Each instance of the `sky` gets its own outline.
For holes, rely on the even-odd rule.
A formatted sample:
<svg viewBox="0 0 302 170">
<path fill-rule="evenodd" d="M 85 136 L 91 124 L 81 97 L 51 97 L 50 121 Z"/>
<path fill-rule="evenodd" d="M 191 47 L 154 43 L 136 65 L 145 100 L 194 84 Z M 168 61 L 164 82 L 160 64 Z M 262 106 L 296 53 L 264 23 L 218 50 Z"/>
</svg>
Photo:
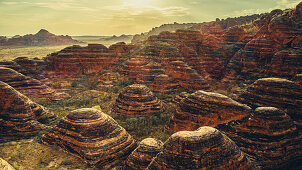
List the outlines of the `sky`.
<svg viewBox="0 0 302 170">
<path fill-rule="evenodd" d="M 180 23 L 197 23 L 214 20 L 218 18 L 236 17 L 259 13 L 269 12 L 274 9 L 283 9 L 295 7 L 301 0 L 0 0 L 0 35 L 7 36 L 33 34 L 43 28 L 55 34 L 62 35 L 110 35 L 135 34 L 149 31 L 152 28 L 164 24 L 177 22 Z"/>
</svg>

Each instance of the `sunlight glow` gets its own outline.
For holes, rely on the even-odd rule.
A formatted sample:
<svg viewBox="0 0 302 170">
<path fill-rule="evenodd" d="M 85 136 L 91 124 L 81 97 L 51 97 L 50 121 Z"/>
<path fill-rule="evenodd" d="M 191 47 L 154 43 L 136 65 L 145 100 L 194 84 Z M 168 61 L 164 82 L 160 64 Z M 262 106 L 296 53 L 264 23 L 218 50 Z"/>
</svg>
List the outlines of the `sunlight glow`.
<svg viewBox="0 0 302 170">
<path fill-rule="evenodd" d="M 125 6 L 127 6 L 135 8 L 147 8 L 151 6 L 152 6 L 152 1 L 154 0 L 125 0 L 124 5 Z"/>
</svg>

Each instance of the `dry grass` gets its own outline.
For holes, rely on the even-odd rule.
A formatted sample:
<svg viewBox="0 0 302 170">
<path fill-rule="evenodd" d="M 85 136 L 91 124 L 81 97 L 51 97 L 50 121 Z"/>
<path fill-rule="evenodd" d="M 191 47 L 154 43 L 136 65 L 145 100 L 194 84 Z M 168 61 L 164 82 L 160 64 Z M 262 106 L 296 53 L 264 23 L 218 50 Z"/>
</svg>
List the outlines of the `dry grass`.
<svg viewBox="0 0 302 170">
<path fill-rule="evenodd" d="M 0 153 L 1 157 L 10 163 L 15 169 L 20 170 L 27 170 L 48 169 L 68 168 L 75 169 L 86 169 L 86 164 L 78 158 L 71 155 L 65 152 L 57 146 L 48 146 L 38 143 L 37 137 L 35 139 L 19 141 L 20 142 L 13 142 L 2 144 L 0 146 Z"/>
<path fill-rule="evenodd" d="M 12 60 L 18 57 L 38 58 L 42 59 L 41 58 L 48 56 L 46 55 L 60 50 L 68 46 L 66 46 L 66 45 L 64 46 L 42 46 L 24 47 L 0 47 L 0 61 L 3 60 Z"/>
</svg>

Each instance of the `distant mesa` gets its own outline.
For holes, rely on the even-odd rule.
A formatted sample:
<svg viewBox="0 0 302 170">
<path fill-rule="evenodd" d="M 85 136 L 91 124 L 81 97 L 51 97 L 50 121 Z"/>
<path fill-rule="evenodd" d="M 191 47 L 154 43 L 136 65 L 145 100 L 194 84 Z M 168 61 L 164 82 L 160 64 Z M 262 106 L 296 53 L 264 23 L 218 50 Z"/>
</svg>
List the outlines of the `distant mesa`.
<svg viewBox="0 0 302 170">
<path fill-rule="evenodd" d="M 147 86 L 138 84 L 134 84 L 128 86 L 121 92 L 116 100 L 116 102 L 113 107 L 113 111 L 120 114 L 132 116 L 145 116 L 154 114 L 162 110 L 162 104 L 160 100 L 155 96 L 153 94 L 149 88 Z"/>
<path fill-rule="evenodd" d="M 56 119 L 56 116 L 48 111 L 43 107 L 38 104 L 33 102 L 27 97 L 22 94 L 4 82 L 0 81 L 0 132 L 1 130 L 0 137 L 1 135 L 0 141 L 5 140 L 10 140 L 29 137 L 33 135 L 37 135 L 38 133 L 47 129 L 47 127 L 42 123 L 47 123 Z"/>
<path fill-rule="evenodd" d="M 218 130 L 214 128 L 205 126 L 200 128 L 195 131 L 182 131 L 175 133 L 164 143 L 162 151 L 155 157 L 149 165 L 147 169 L 151 170 L 154 169 L 245 169 L 250 170 L 257 169 L 254 164 L 238 147 L 234 142 Z"/>
<path fill-rule="evenodd" d="M 67 35 L 56 35 L 51 33 L 44 29 L 41 29 L 38 33 L 34 34 L 29 34 L 22 36 L 16 35 L 18 36 L 11 37 L 13 38 L 0 37 L 0 46 L 43 46 L 60 45 L 64 45 L 77 44 L 82 43 L 82 42 L 72 39 L 72 37 Z"/>
<path fill-rule="evenodd" d="M 87 108 L 83 108 L 71 112 L 58 123 L 56 127 L 53 128 L 51 132 L 47 133 L 43 138 L 42 141 L 47 144 L 56 144 L 65 150 L 74 155 L 80 158 L 91 166 L 96 167 L 103 169 L 107 169 L 111 167 L 118 162 L 123 158 L 131 153 L 131 151 L 136 147 L 134 139 L 127 133 L 125 129 L 120 126 L 116 121 L 106 114 L 98 110 L 94 109 Z"/>
</svg>

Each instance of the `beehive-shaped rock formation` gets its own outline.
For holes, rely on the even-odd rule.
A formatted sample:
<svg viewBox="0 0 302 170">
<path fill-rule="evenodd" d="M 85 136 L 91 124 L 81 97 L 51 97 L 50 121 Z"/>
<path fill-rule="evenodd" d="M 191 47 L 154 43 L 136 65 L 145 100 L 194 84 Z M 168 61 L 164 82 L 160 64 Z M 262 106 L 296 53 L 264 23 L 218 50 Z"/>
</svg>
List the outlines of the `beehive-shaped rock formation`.
<svg viewBox="0 0 302 170">
<path fill-rule="evenodd" d="M 176 112 L 172 114 L 166 127 L 169 130 L 174 132 L 184 130 L 195 130 L 201 126 L 208 126 L 215 127 L 220 124 L 243 119 L 249 116 L 251 110 L 248 106 L 239 103 L 221 94 L 202 91 L 200 90 L 192 94 L 180 101 L 179 107 Z"/>
<path fill-rule="evenodd" d="M 302 51 L 296 50 L 283 50 L 274 54 L 274 55 L 269 66 L 269 72 L 270 72 L 281 77 L 292 77 L 296 75 L 297 74 L 301 74 L 302 72 L 302 66 L 301 68 L 302 62 Z"/>
<path fill-rule="evenodd" d="M 275 107 L 280 109 L 287 113 L 298 125 L 302 126 L 302 86 L 299 84 L 285 79 L 277 78 L 264 78 L 256 81 L 242 94 L 239 96 L 238 100 L 254 108 L 259 107 Z"/>
<path fill-rule="evenodd" d="M 237 146 L 233 141 L 223 134 L 216 129 L 211 127 L 202 127 L 195 131 L 182 131 L 175 133 L 167 140 L 163 146 L 163 150 L 153 160 L 148 167 L 148 169 L 256 169 L 252 163 L 248 158 Z"/>
<path fill-rule="evenodd" d="M 0 132 L 1 130 L 0 136 L 10 137 L 14 138 L 18 138 L 18 136 L 30 136 L 36 134 L 42 130 L 45 130 L 46 126 L 40 123 L 41 122 L 43 123 L 49 120 L 54 120 L 55 116 L 51 113 L 50 113 L 41 106 L 33 102 L 28 98 L 7 84 L 0 81 Z"/>
<path fill-rule="evenodd" d="M 98 110 L 94 109 L 85 108 L 72 111 L 64 118 L 60 121 L 56 127 L 54 127 L 52 131 L 48 133 L 43 137 L 42 141 L 47 144 L 53 144 L 55 143 L 62 148 L 74 155 L 80 158 L 91 166 L 95 166 L 102 169 L 107 169 L 119 161 L 123 157 L 129 154 L 135 146 L 135 143 L 132 137 L 127 133 L 125 129 L 120 126 L 116 121 L 109 116 Z"/>
<path fill-rule="evenodd" d="M 200 76 L 197 72 L 182 61 L 174 61 L 172 62 L 171 62 L 169 67 L 165 69 L 166 74 L 170 76 L 174 79 L 184 88 L 192 91 L 201 90 L 206 90 L 210 88 L 209 85 L 204 78 Z"/>
<path fill-rule="evenodd" d="M 139 170 L 146 169 L 149 164 L 156 155 L 161 151 L 163 143 L 159 140 L 152 138 L 146 138 L 140 142 L 138 146 L 128 157 L 123 168 L 125 170 Z"/>
<path fill-rule="evenodd" d="M 24 74 L 19 73 L 14 70 L 10 69 L 11 68 L 0 67 L 0 81 L 2 81 L 8 84 L 17 90 L 24 94 L 29 95 L 37 96 L 43 98 L 51 98 L 54 96 L 55 92 L 55 90 L 49 87 L 37 80 L 27 76 L 22 75 Z"/>
<path fill-rule="evenodd" d="M 136 56 L 138 57 L 131 58 L 128 62 L 124 70 L 124 71 L 128 77 L 131 81 L 136 82 L 144 81 L 147 78 L 142 74 L 144 74 L 144 70 L 147 64 L 148 64 L 148 60 L 146 59 L 142 56 Z"/>
<path fill-rule="evenodd" d="M 160 111 L 162 107 L 162 105 L 159 99 L 153 95 L 149 88 L 144 85 L 137 84 L 133 84 L 133 85 L 128 86 L 121 92 L 116 100 L 116 102 L 113 107 L 113 109 L 116 113 L 133 116 L 140 116 L 151 115 L 155 113 Z"/>
<path fill-rule="evenodd" d="M 230 62 L 231 68 L 232 68 L 236 67 L 240 69 L 237 71 L 240 75 L 239 71 L 243 73 L 258 73 L 262 71 L 267 64 L 269 64 L 274 55 L 276 51 L 276 43 L 271 39 L 273 38 L 266 36 L 268 37 L 259 37 L 255 38 L 246 44 L 246 45 L 241 53 L 236 54 Z"/>
<path fill-rule="evenodd" d="M 112 87 L 114 83 L 116 83 L 118 80 L 120 76 L 118 73 L 114 73 L 109 72 L 102 74 L 99 80 L 99 86 L 104 87 Z"/>
<path fill-rule="evenodd" d="M 287 169 L 294 162 L 301 161 L 302 149 L 301 141 L 302 137 L 292 120 L 289 116 L 282 111 L 276 108 L 272 107 L 258 107 L 255 111 L 252 117 L 245 121 L 235 125 L 231 126 L 224 126 L 228 128 L 222 128 L 221 130 L 225 132 L 227 136 L 231 138 L 240 148 L 243 151 L 253 160 L 259 163 L 259 166 L 264 169 Z"/>
<path fill-rule="evenodd" d="M 151 86 L 152 91 L 157 92 L 164 93 L 168 93 L 173 91 L 177 89 L 178 87 L 179 86 L 177 82 L 172 79 L 172 78 L 167 75 L 163 74 L 159 75 L 155 77 L 153 82 Z"/>
</svg>

